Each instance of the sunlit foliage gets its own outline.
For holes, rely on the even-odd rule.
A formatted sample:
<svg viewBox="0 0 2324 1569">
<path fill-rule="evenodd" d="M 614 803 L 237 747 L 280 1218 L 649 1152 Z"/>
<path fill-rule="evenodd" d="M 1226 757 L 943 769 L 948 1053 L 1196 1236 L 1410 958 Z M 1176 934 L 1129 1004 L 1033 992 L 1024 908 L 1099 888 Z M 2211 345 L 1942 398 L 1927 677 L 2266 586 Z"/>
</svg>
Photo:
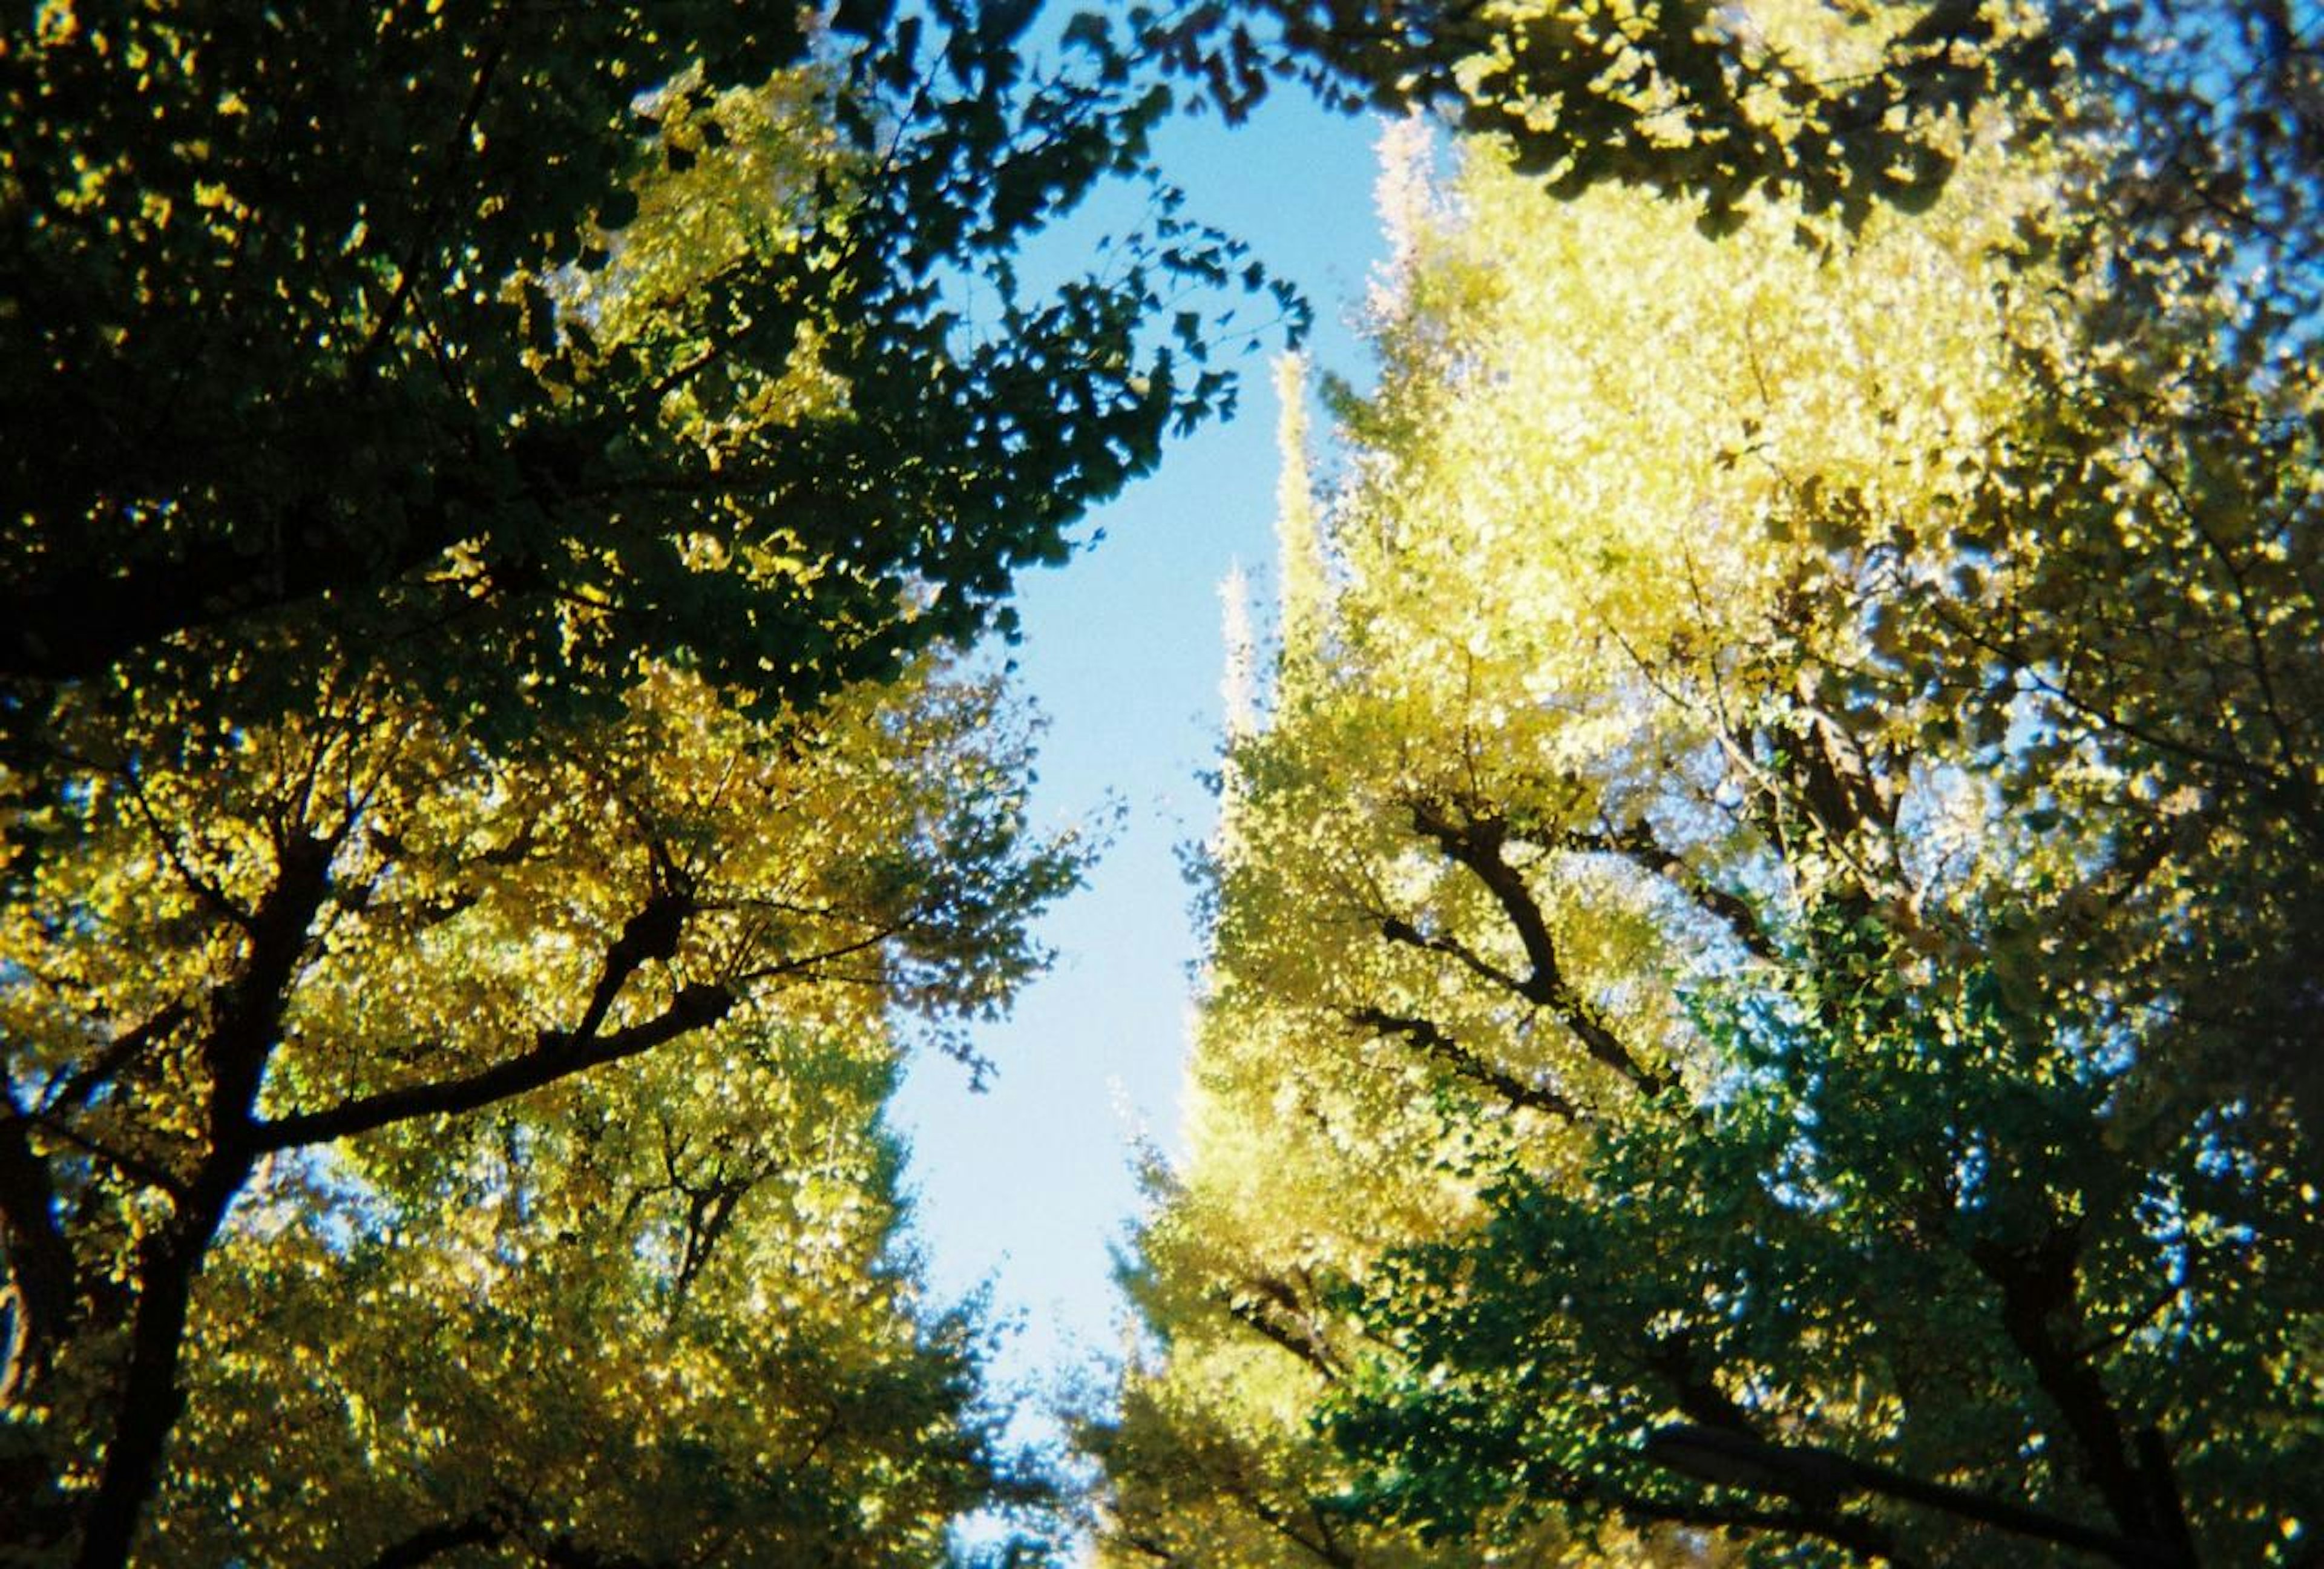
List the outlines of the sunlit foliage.
<svg viewBox="0 0 2324 1569">
<path fill-rule="evenodd" d="M 779 724 L 744 719 L 695 678 L 662 672 L 636 689 L 620 717 L 495 754 L 367 682 L 318 691 L 304 717 L 205 744 L 170 711 L 53 738 L 82 764 L 16 869 L 0 1007 L 11 1048 L 12 1179 L 49 1185 L 42 1208 L 12 1208 L 11 1437 L 21 1531 L 117 1477 L 133 1444 L 169 1444 L 152 1552 L 171 1562 L 364 1560 L 437 1532 L 542 1553 L 555 1540 L 622 1561 L 931 1562 L 950 1516 L 991 1494 L 1000 1462 L 978 1405 L 972 1324 L 930 1314 L 898 1243 L 898 1152 L 879 1126 L 903 1020 L 989 1011 L 1038 960 L 1022 923 L 1075 875 L 1073 853 L 1021 835 L 1022 746 L 990 685 L 922 673 Z M 176 1431 L 147 1423 L 184 1399 Z"/>
<path fill-rule="evenodd" d="M 2039 137 L 2002 102 L 1929 130 L 1952 172 L 1927 210 L 1819 214 L 1812 200 L 1751 198 L 1710 239 L 1686 205 L 1606 189 L 1561 206 L 1527 163 L 1471 143 L 1449 182 L 1405 171 L 1377 392 L 1337 402 L 1344 467 L 1314 534 L 1289 531 L 1280 654 L 1255 729 L 1230 745 L 1213 870 L 1213 964 L 1185 1169 L 1161 1181 L 1130 1286 L 1151 1336 L 1095 1445 L 1111 1468 L 1109 1550 L 1119 1562 L 1238 1563 L 1218 1542 L 1274 1539 L 1276 1561 L 1360 1564 L 1665 1554 L 1684 1562 L 2299 1562 L 2322 1528 L 2314 1051 L 2320 662 L 2312 240 L 2275 221 L 2315 189 L 2305 56 L 2223 28 L 2191 63 L 2184 40 L 2148 33 L 2118 95 L 2044 106 Z M 2218 198 L 2181 201 L 2155 180 L 2167 152 Z"/>
<path fill-rule="evenodd" d="M 1178 290 L 1265 280 L 1151 177 L 1144 139 L 1167 103 L 1097 37 L 1038 74 L 1021 46 L 1027 7 L 422 5 L 280 7 L 51 0 L 0 32 L 0 1555 L 30 1562 L 936 1563 L 952 1517 L 1021 1494 L 979 1388 L 975 1315 L 925 1301 L 903 1233 L 898 1150 L 879 1119 L 906 1037 L 953 1048 L 1040 963 L 1026 922 L 1077 875 L 1078 852 L 1024 833 L 1025 734 L 1001 691 L 929 651 L 1002 627 L 1013 574 L 1065 557 L 1071 524 L 1226 395 Z M 1111 177 L 1144 183 L 1149 221 L 1082 275 L 1020 287 L 1020 245 Z"/>
</svg>

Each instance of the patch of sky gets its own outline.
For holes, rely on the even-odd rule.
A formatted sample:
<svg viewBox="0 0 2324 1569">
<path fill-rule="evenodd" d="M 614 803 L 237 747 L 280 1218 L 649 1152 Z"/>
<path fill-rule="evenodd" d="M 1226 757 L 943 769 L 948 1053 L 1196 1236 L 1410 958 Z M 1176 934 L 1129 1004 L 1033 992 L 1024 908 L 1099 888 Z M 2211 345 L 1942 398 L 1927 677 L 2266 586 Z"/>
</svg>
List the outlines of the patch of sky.
<svg viewBox="0 0 2324 1569">
<path fill-rule="evenodd" d="M 1054 909 L 1036 935 L 1058 955 L 1053 972 L 1027 990 L 1009 1020 L 977 1028 L 976 1048 L 997 1069 L 984 1094 L 973 1094 L 957 1065 L 925 1056 L 914 1063 L 895 1113 L 911 1146 L 916 1212 L 932 1279 L 939 1293 L 964 1294 L 988 1284 L 995 1310 L 1016 1324 L 997 1363 L 1001 1381 L 1059 1402 L 1084 1396 L 1121 1345 L 1113 1255 L 1140 1203 L 1140 1150 L 1176 1154 L 1183 1062 L 1198 946 L 1179 851 L 1212 834 L 1216 803 L 1201 777 L 1218 764 L 1223 655 L 1215 586 L 1238 564 L 1266 563 L 1272 555 L 1277 448 L 1265 392 L 1268 356 L 1283 345 L 1286 322 L 1268 296 L 1244 297 L 1239 274 L 1224 289 L 1166 300 L 1165 337 L 1178 309 L 1219 312 L 1211 364 L 1243 376 L 1240 415 L 1177 437 L 1155 473 L 1094 515 L 1073 564 L 1019 584 L 1020 639 L 1002 658 L 1047 723 L 1030 810 L 1036 827 L 1110 821 L 1110 844 L 1081 890 Z M 1239 129 L 1205 118 L 1176 118 L 1158 128 L 1152 151 L 1165 178 L 1185 192 L 1180 214 L 1246 242 L 1250 261 L 1300 288 L 1316 310 L 1308 350 L 1321 367 L 1360 386 L 1372 374 L 1351 325 L 1382 248 L 1371 206 L 1377 123 L 1338 116 L 1282 94 Z M 1151 215 L 1149 192 L 1120 185 L 1041 235 L 1018 262 L 1021 285 L 1047 287 L 1098 263 L 1105 243 Z M 1011 1432 L 1023 1439 L 1055 1437 L 1059 1420 L 1038 1398 Z"/>
</svg>

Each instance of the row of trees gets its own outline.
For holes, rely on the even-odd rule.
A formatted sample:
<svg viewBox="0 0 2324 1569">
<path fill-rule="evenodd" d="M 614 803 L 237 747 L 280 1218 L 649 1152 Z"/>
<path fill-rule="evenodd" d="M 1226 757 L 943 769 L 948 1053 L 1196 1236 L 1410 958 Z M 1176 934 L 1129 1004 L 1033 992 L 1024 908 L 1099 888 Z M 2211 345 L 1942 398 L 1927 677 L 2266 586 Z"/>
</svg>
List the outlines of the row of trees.
<svg viewBox="0 0 2324 1569">
<path fill-rule="evenodd" d="M 2318 19 L 2268 6 L 2116 8 L 2077 56 L 2030 10 L 1763 5 L 1529 9 L 1471 70 L 1395 78 L 1464 97 L 1462 123 L 1519 134 L 1461 142 L 1447 176 L 1411 133 L 1385 180 L 1397 250 L 1371 327 L 1385 367 L 1376 392 L 1333 398 L 1342 471 L 1318 499 L 1291 427 L 1274 655 L 1225 755 L 1222 824 L 1203 876 L 1212 960 L 1184 1168 L 1161 1171 L 1127 1280 L 1146 1333 L 1111 1413 L 1086 1434 L 1106 1472 L 1102 1561 L 1122 1564 L 2310 1563 L 2324 1531 L 2319 1025 L 2324 610 L 2319 570 Z M 1916 125 L 1942 194 L 1860 209 L 1783 171 L 1731 198 L 1679 177 L 1692 203 L 1602 186 L 1569 203 L 1539 153 L 1584 110 L 1510 87 L 1530 33 L 1622 42 L 1631 151 L 1691 170 L 1736 143 L 1688 120 L 1694 80 L 1659 51 L 1683 19 L 1762 52 L 1740 95 L 1778 144 L 1823 147 L 1824 99 L 1754 95 L 1787 78 L 1872 83 L 1940 23 L 2004 29 L 1945 58 L 1973 75 L 2039 39 L 2065 76 Z"/>
<path fill-rule="evenodd" d="M 927 1301 L 912 1269 L 884 1104 L 902 1043 L 998 1008 L 1040 962 L 1028 922 L 1078 875 L 1080 850 L 1026 831 L 1024 724 L 956 650 L 1007 623 L 1013 573 L 1067 555 L 1072 523 L 1231 395 L 1182 292 L 1239 284 L 1298 308 L 1228 240 L 1187 223 L 1146 160 L 1172 69 L 1231 114 L 1295 78 L 1345 104 L 1439 107 L 1515 149 L 1515 174 L 1478 157 L 1465 213 L 1414 217 L 1380 398 L 1344 412 L 1360 458 L 1321 547 L 1299 523 L 1271 712 L 1234 752 L 1197 1165 L 1150 1228 L 1141 1295 L 1159 1340 L 1108 1435 L 1112 1550 L 1201 1562 L 1477 1556 L 1618 1519 L 1644 1551 L 1701 1556 L 1754 1533 L 1904 1558 L 1953 1550 L 1932 1516 L 1844 1500 L 1868 1464 L 1996 1492 L 2136 1554 L 2297 1552 L 2312 1517 L 2310 1149 L 2313 771 L 2312 58 L 2298 18 L 2263 3 L 2189 54 L 2156 51 L 2200 17 L 1941 3 L 1757 13 L 1684 4 L 1144 6 L 1058 31 L 1068 69 L 1034 69 L 1022 4 L 289 6 L 55 0 L 0 31 L 0 1556 L 21 1563 L 934 1564 L 964 1509 L 1039 1501 L 980 1388 L 974 1315 Z M 1111 178 L 1150 187 L 1148 228 L 1041 293 L 1019 281 L 1024 242 Z M 1686 1487 L 1642 1462 L 1637 1435 L 1676 1416 L 1777 1477 L 1775 1503 Z M 1542 301 L 1607 335 L 1585 354 Z M 1628 189 L 1561 217 L 1544 197 Z"/>
</svg>

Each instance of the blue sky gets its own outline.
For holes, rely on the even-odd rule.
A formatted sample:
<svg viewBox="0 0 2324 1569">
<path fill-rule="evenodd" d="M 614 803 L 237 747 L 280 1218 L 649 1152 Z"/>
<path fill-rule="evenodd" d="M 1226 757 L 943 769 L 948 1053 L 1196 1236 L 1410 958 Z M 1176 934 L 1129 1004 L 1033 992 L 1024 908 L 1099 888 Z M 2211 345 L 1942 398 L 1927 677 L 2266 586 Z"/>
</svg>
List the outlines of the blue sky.
<svg viewBox="0 0 2324 1569">
<path fill-rule="evenodd" d="M 955 1296 L 990 1280 L 995 1306 L 1024 1324 L 998 1372 L 1005 1380 L 1038 1385 L 1120 1345 L 1110 1257 L 1137 1204 L 1131 1140 L 1147 1135 L 1175 1152 L 1194 942 L 1175 846 L 1207 833 L 1214 809 L 1197 776 L 1216 761 L 1222 660 L 1218 584 L 1239 560 L 1264 592 L 1271 577 L 1277 411 L 1267 354 L 1244 358 L 1240 415 L 1175 444 L 1157 473 L 1092 518 L 1105 538 L 1069 566 L 1024 583 L 1019 686 L 1047 718 L 1033 814 L 1044 825 L 1101 818 L 1112 799 L 1123 812 L 1113 843 L 1083 891 L 1057 908 L 1041 928 L 1058 962 L 977 1045 L 1000 1070 L 989 1091 L 973 1095 L 959 1065 L 932 1057 L 916 1064 L 893 1115 L 912 1143 L 920 1229 L 937 1290 Z M 1328 115 L 1288 93 L 1231 132 L 1212 118 L 1182 121 L 1165 129 L 1156 149 L 1167 174 L 1188 192 L 1187 214 L 1246 239 L 1260 260 L 1305 290 L 1318 313 L 1309 353 L 1319 367 L 1364 380 L 1364 357 L 1348 322 L 1382 245 L 1371 201 L 1378 122 Z"/>
</svg>

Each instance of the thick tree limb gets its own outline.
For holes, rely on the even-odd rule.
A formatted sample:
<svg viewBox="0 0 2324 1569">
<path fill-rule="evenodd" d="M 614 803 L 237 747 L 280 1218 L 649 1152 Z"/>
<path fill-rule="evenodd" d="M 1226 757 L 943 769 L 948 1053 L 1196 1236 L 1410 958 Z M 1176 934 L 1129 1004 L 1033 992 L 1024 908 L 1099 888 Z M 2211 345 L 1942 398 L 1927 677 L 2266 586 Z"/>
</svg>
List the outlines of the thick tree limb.
<svg viewBox="0 0 2324 1569">
<path fill-rule="evenodd" d="M 1675 1081 L 1643 1064 L 1566 978 L 1555 938 L 1522 872 L 1508 860 L 1504 849 L 1511 835 L 1506 825 L 1489 817 L 1457 816 L 1442 803 L 1424 798 L 1410 803 L 1413 826 L 1484 884 L 1516 933 L 1531 967 L 1517 993 L 1556 1017 L 1579 1041 L 1591 1057 L 1616 1072 L 1647 1096 L 1657 1095 Z"/>
<path fill-rule="evenodd" d="M 1757 1436 L 1748 1413 L 1721 1389 L 1702 1366 L 1695 1353 L 1694 1335 L 1688 1330 L 1683 1329 L 1648 1338 L 1645 1364 L 1669 1384 L 1682 1411 L 1699 1423 L 1716 1428 Z"/>
<path fill-rule="evenodd" d="M 570 1033 L 573 1038 L 584 1041 L 594 1038 L 623 986 L 645 962 L 671 958 L 695 906 L 690 897 L 681 892 L 658 890 L 639 911 L 628 918 L 616 940 L 607 949 L 596 984 L 579 1024 Z"/>
<path fill-rule="evenodd" d="M 2194 1569 L 2193 1553 L 2145 1537 L 2118 1535 L 1970 1490 L 1925 1481 L 1898 1471 L 1813 1446 L 1777 1444 L 1713 1426 L 1681 1426 L 1661 1428 L 1649 1436 L 1646 1452 L 1651 1459 L 1672 1469 L 1723 1485 L 1777 1494 L 1823 1510 L 1828 1500 L 1863 1491 L 1920 1505 L 2006 1533 L 2094 1553 L 2128 1569 Z"/>
<path fill-rule="evenodd" d="M 2088 1475 L 2124 1536 L 2141 1541 L 2160 1541 L 2175 1509 L 2175 1489 L 2170 1489 L 2167 1472 L 2161 1480 L 2170 1503 L 2154 1497 L 2156 1479 L 2144 1476 L 2132 1454 L 2130 1435 L 2097 1371 L 2074 1346 L 2080 1241 L 2079 1227 L 2054 1224 L 2032 1246 L 2010 1248 L 1985 1241 L 1967 1250 L 1974 1265 L 2000 1289 L 2003 1329 L 2072 1435 Z"/>
<path fill-rule="evenodd" d="M 137 1302 L 123 1376 L 99 1480 L 85 1512 L 79 1569 L 121 1569 L 158 1481 L 164 1447 L 185 1399 L 178 1381 L 193 1283 L 217 1231 L 260 1153 L 251 1138 L 255 1101 L 308 945 L 309 928 L 328 893 L 334 844 L 302 832 L 286 835 L 277 847 L 277 874 L 244 927 L 244 952 L 237 973 L 219 994 L 198 1053 L 211 1077 L 205 1112 L 207 1154 L 176 1205 L 171 1223 L 152 1234 L 139 1251 Z"/>
<path fill-rule="evenodd" d="M 505 1539 L 509 1526 L 496 1512 L 486 1509 L 463 1519 L 422 1527 L 384 1547 L 370 1562 L 367 1569 L 413 1569 L 465 1547 L 494 1545 Z"/>
<path fill-rule="evenodd" d="M 1892 1569 L 1920 1569 L 1920 1561 L 1906 1555 L 1892 1533 L 1871 1521 L 1840 1512 L 1806 1509 L 1774 1509 L 1730 1505 L 1683 1503 L 1660 1500 L 1646 1500 L 1618 1492 L 1600 1497 L 1633 1526 L 1677 1525 L 1727 1530 L 1775 1532 L 1814 1538 L 1840 1546 L 1861 1561 Z"/>
<path fill-rule="evenodd" d="M 520 1504 L 507 1501 L 488 1505 L 466 1517 L 421 1527 L 382 1549 L 368 1564 L 365 1569 L 414 1569 L 468 1547 L 516 1545 L 552 1569 L 668 1569 L 663 1565 L 624 1551 L 604 1551 L 589 1546 L 569 1532 L 550 1535 L 522 1520 Z"/>
<path fill-rule="evenodd" d="M 252 1135 L 259 1151 L 279 1150 L 332 1141 L 417 1118 L 467 1112 L 535 1090 L 569 1075 L 632 1057 L 721 1021 L 737 1000 L 724 987 L 697 983 L 682 989 L 661 1014 L 605 1035 L 580 1039 L 561 1031 L 542 1031 L 532 1050 L 465 1077 L 427 1083 L 362 1096 L 325 1110 L 271 1119 L 259 1124 Z"/>
<path fill-rule="evenodd" d="M 24 1122 L 14 1114 L 0 1118 L 0 1242 L 4 1242 L 9 1288 L 14 1295 L 14 1325 L 5 1347 L 5 1362 L 0 1365 L 0 1404 L 15 1402 L 38 1377 L 51 1351 L 69 1334 L 77 1314 L 77 1263 L 56 1215 L 54 1186 L 47 1164 L 31 1146 Z"/>
</svg>

